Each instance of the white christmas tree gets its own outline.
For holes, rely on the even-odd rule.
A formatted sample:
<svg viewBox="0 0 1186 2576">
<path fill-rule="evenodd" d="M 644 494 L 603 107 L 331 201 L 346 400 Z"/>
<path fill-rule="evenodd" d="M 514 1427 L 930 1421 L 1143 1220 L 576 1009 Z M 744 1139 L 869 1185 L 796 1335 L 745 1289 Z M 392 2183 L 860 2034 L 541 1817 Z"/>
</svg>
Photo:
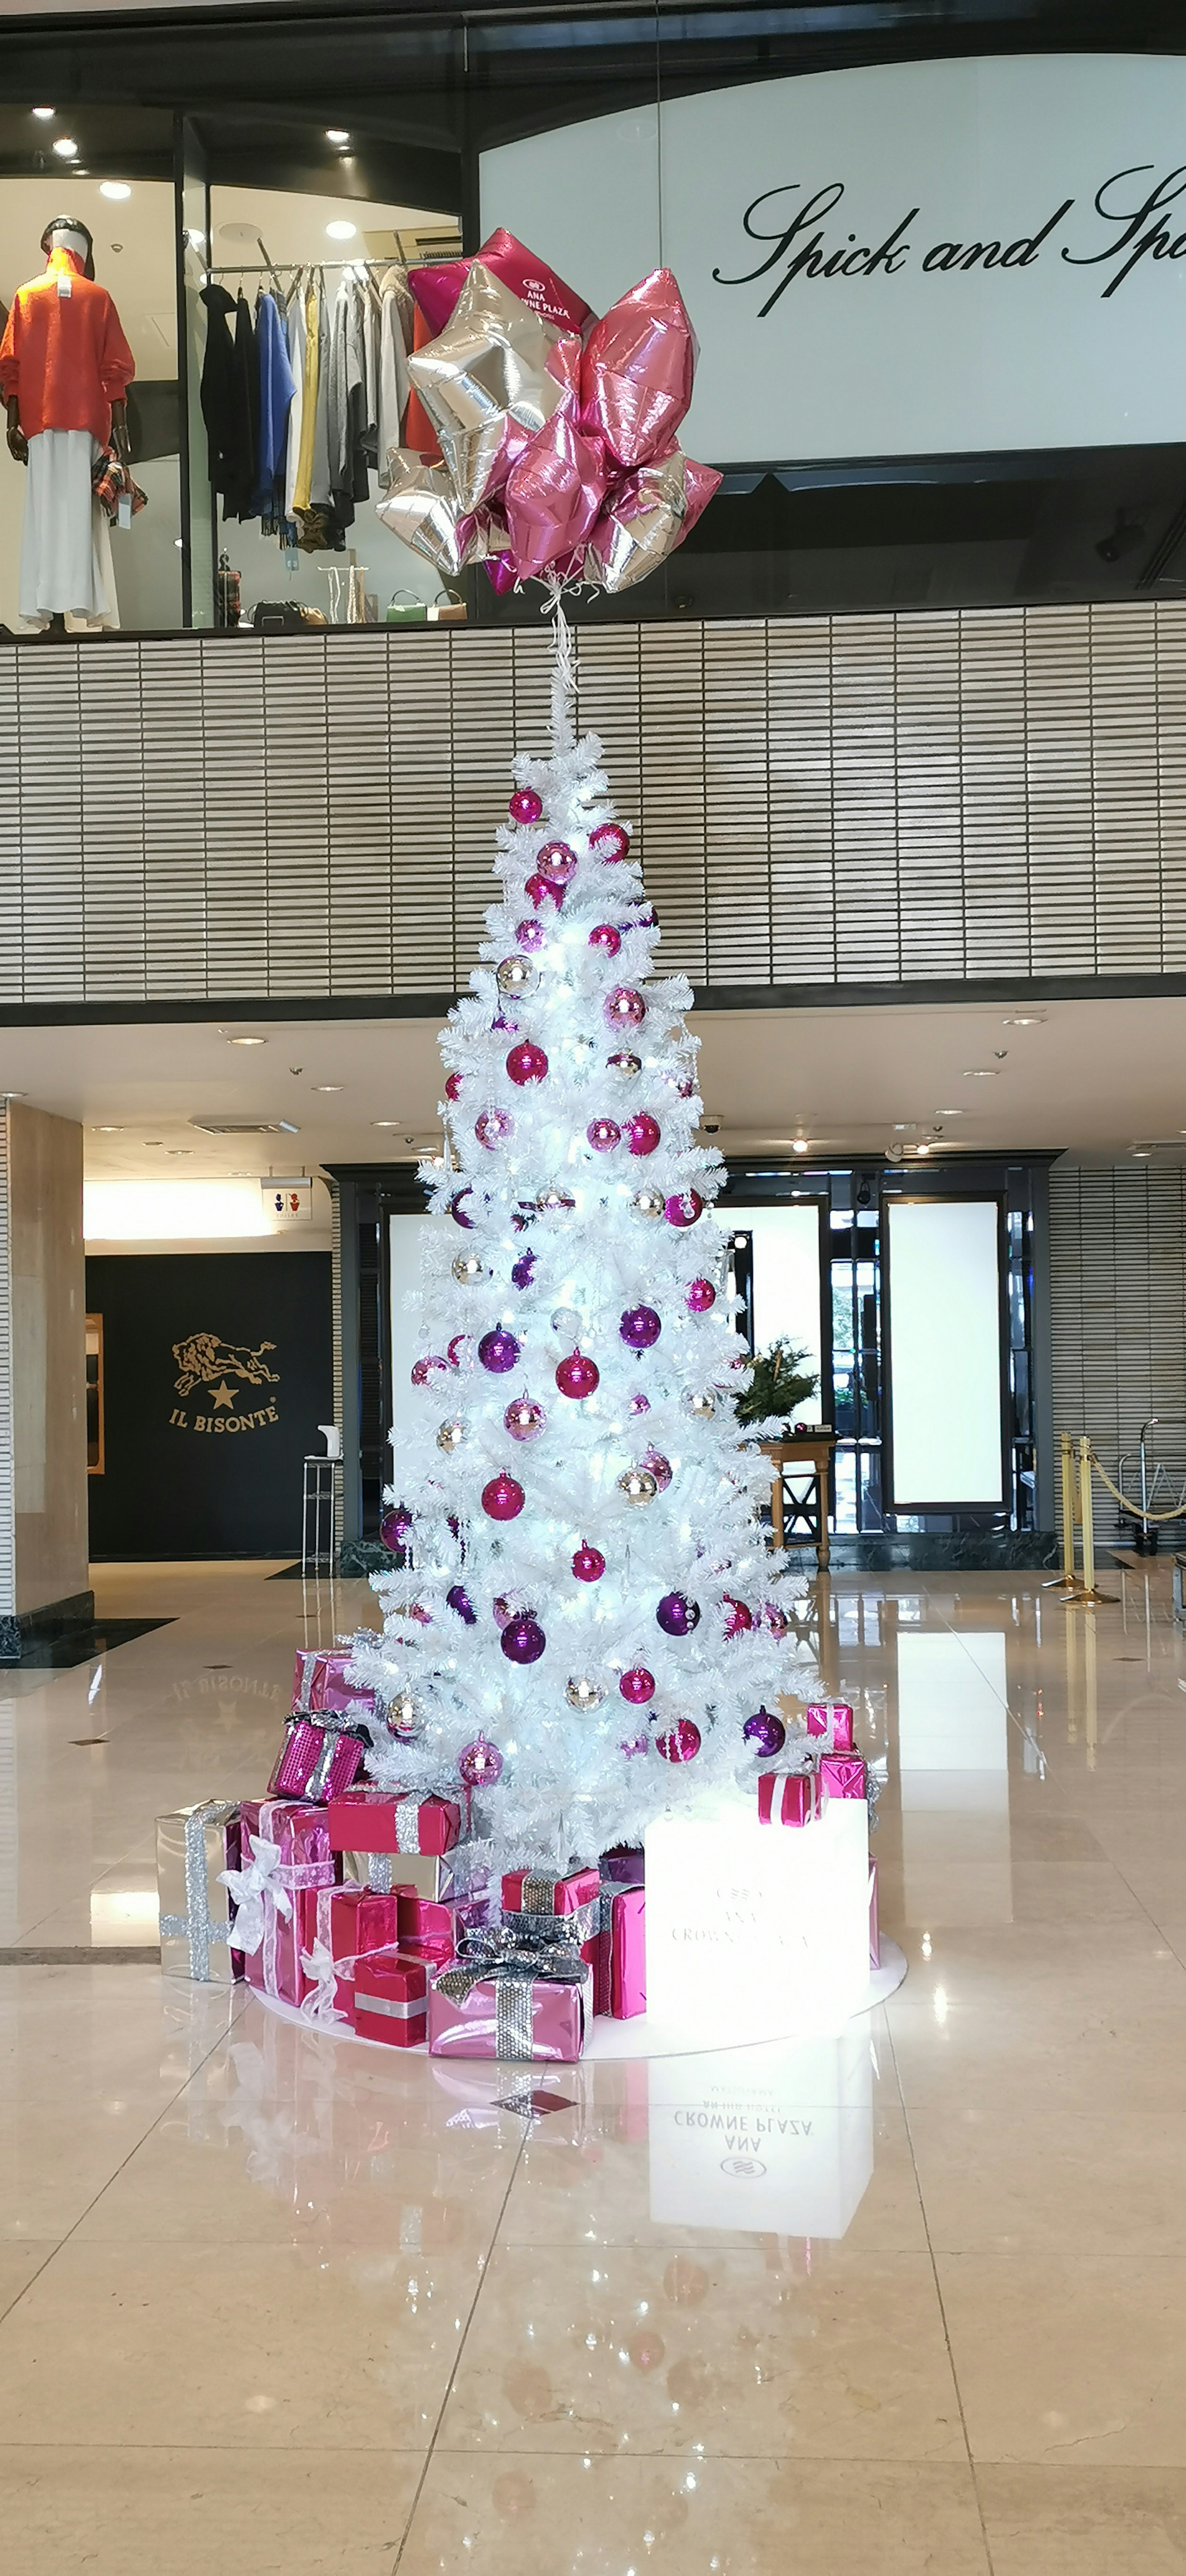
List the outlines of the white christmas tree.
<svg viewBox="0 0 1186 2576">
<path fill-rule="evenodd" d="M 424 1228 L 415 1429 L 394 1439 L 393 1496 L 411 1570 L 371 1577 L 386 1611 L 382 1636 L 360 1632 L 351 1668 L 388 1706 L 367 1768 L 380 1784 L 457 1795 L 459 1778 L 476 1787 L 492 1863 L 558 1870 L 640 1837 L 653 1817 L 782 1749 L 776 1697 L 791 1684 L 795 1646 L 756 1506 L 769 1498 L 769 1464 L 739 1437 L 734 1410 L 740 1347 L 724 1282 L 724 1235 L 709 1215 L 725 1166 L 695 1135 L 701 1113 L 685 978 L 651 978 L 658 931 L 628 839 L 609 799 L 595 735 L 574 744 L 566 713 L 562 628 L 551 759 L 517 758 L 509 822 L 497 832 L 502 898 L 489 909 L 481 960 L 444 1033 L 446 1169 L 422 1168 L 434 1219 Z"/>
</svg>

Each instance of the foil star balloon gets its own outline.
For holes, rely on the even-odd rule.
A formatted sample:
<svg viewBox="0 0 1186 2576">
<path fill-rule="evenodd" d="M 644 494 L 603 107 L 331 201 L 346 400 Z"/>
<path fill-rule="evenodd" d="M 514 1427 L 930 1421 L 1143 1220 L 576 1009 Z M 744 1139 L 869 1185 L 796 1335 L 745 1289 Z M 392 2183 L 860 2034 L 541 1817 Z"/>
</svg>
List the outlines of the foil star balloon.
<svg viewBox="0 0 1186 2576">
<path fill-rule="evenodd" d="M 474 260 L 446 330 L 409 360 L 409 370 L 424 407 L 434 422 L 459 509 L 471 510 L 500 492 L 516 459 L 566 399 L 570 411 L 576 406 L 580 343 L 535 313 L 480 260 Z"/>
<path fill-rule="evenodd" d="M 605 495 L 605 460 L 603 448 L 583 436 L 561 410 L 556 412 L 513 466 L 503 495 L 512 553 L 522 578 L 536 575 L 582 545 L 596 523 Z"/>
<path fill-rule="evenodd" d="M 697 348 L 691 323 L 672 272 L 661 268 L 640 281 L 593 326 L 581 364 L 581 427 L 601 435 L 621 466 L 629 471 L 658 458 L 669 449 L 691 399 Z"/>
<path fill-rule="evenodd" d="M 389 491 L 376 505 L 377 513 L 395 535 L 447 577 L 456 574 L 476 555 L 475 531 L 458 502 L 449 473 L 426 466 L 416 452 L 393 447 L 388 456 Z"/>
<path fill-rule="evenodd" d="M 590 307 L 541 259 L 504 228 L 499 227 L 479 249 L 475 257 L 505 283 L 522 302 L 548 322 L 567 332 L 579 334 L 591 316 Z M 473 261 L 465 258 L 409 271 L 408 284 L 432 333 L 439 334 L 451 318 Z"/>
<path fill-rule="evenodd" d="M 679 449 L 628 476 L 607 497 L 605 508 L 593 531 L 585 557 L 585 577 L 610 592 L 623 591 L 653 572 L 688 534 L 722 480 L 719 473 L 688 458 Z"/>
</svg>

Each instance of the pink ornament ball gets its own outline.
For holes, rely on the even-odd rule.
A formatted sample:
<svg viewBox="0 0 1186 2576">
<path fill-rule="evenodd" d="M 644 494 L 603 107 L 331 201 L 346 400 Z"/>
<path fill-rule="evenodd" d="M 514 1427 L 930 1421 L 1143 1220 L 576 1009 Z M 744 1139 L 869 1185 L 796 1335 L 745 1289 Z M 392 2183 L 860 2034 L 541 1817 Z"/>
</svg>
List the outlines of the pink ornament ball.
<svg viewBox="0 0 1186 2576">
<path fill-rule="evenodd" d="M 529 918 L 516 925 L 516 942 L 521 949 L 534 954 L 544 946 L 547 934 L 543 923 L 537 918 Z"/>
<path fill-rule="evenodd" d="M 537 854 L 539 870 L 543 875 L 561 885 L 567 885 L 576 873 L 578 864 L 576 855 L 568 844 L 562 841 L 553 841 L 544 845 Z"/>
<path fill-rule="evenodd" d="M 742 1731 L 744 1740 L 757 1758 L 768 1759 L 778 1754 L 783 1748 L 786 1738 L 786 1728 L 778 1718 L 763 1707 L 744 1722 Z"/>
<path fill-rule="evenodd" d="M 481 1114 L 475 1122 L 475 1135 L 477 1140 L 485 1149 L 493 1151 L 508 1141 L 514 1134 L 515 1121 L 510 1113 L 501 1109 L 494 1109 Z"/>
<path fill-rule="evenodd" d="M 521 1354 L 521 1346 L 515 1335 L 504 1329 L 496 1328 L 483 1335 L 478 1344 L 478 1358 L 484 1368 L 491 1373 L 504 1374 L 516 1366 Z"/>
<path fill-rule="evenodd" d="M 791 1623 L 786 1613 L 779 1604 L 772 1602 L 765 1602 L 762 1608 L 762 1619 L 769 1633 L 777 1640 L 785 1639 Z"/>
<path fill-rule="evenodd" d="M 656 1622 L 665 1635 L 677 1638 L 691 1634 L 699 1624 L 701 1614 L 699 1605 L 681 1592 L 677 1591 L 663 1595 L 656 1608 Z"/>
<path fill-rule="evenodd" d="M 619 1683 L 620 1693 L 629 1704 L 636 1706 L 645 1705 L 653 1697 L 656 1686 L 654 1676 L 644 1667 L 634 1667 L 623 1673 Z"/>
<path fill-rule="evenodd" d="M 460 1074 L 454 1071 L 447 1075 L 444 1086 L 446 1099 L 451 1103 L 456 1103 L 460 1097 L 462 1085 L 462 1078 Z"/>
<path fill-rule="evenodd" d="M 559 1363 L 555 1373 L 555 1381 L 560 1393 L 575 1400 L 583 1400 L 594 1393 L 600 1381 L 600 1372 L 595 1362 L 578 1350 Z"/>
<path fill-rule="evenodd" d="M 564 888 L 553 880 L 537 871 L 527 878 L 524 891 L 538 913 L 549 906 L 559 913 L 564 899 Z"/>
<path fill-rule="evenodd" d="M 508 1522 L 517 1517 L 524 1507 L 525 1497 L 524 1488 L 505 1471 L 501 1471 L 484 1486 L 481 1496 L 482 1507 L 488 1517 L 499 1522 Z"/>
<path fill-rule="evenodd" d="M 594 828 L 590 835 L 590 847 L 604 862 L 613 863 L 624 861 L 629 854 L 630 844 L 629 835 L 623 826 L 616 822 L 608 822 Z"/>
<path fill-rule="evenodd" d="M 622 1132 L 616 1121 L 603 1117 L 592 1120 L 586 1130 L 587 1141 L 596 1152 L 608 1152 L 619 1144 Z"/>
<path fill-rule="evenodd" d="M 680 1718 L 673 1728 L 656 1738 L 656 1749 L 662 1758 L 673 1764 L 689 1762 L 700 1752 L 702 1739 L 700 1731 L 692 1721 Z"/>
<path fill-rule="evenodd" d="M 450 1587 L 446 1595 L 447 1603 L 467 1626 L 476 1624 L 476 1614 L 467 1593 L 462 1585 L 456 1584 Z"/>
<path fill-rule="evenodd" d="M 646 1754 L 649 1749 L 650 1737 L 644 1732 L 631 1739 L 622 1741 L 619 1748 L 626 1759 L 632 1759 Z"/>
<path fill-rule="evenodd" d="M 619 986 L 613 989 L 603 1004 L 603 1015 L 610 1029 L 640 1027 L 646 1018 L 647 1006 L 643 995 L 633 988 Z"/>
<path fill-rule="evenodd" d="M 694 1079 L 688 1075 L 679 1080 L 676 1086 L 678 1097 L 685 1100 L 694 1096 L 695 1086 Z"/>
<path fill-rule="evenodd" d="M 577 1580 L 588 1583 L 600 1580 L 606 1571 L 606 1558 L 600 1550 L 583 1542 L 572 1556 L 572 1571 Z"/>
<path fill-rule="evenodd" d="M 458 1763 L 459 1775 L 466 1786 L 474 1789 L 494 1785 L 502 1774 L 503 1756 L 496 1746 L 481 1736 L 462 1751 Z"/>
<path fill-rule="evenodd" d="M 496 1624 L 500 1629 L 505 1626 L 513 1614 L 510 1602 L 503 1596 L 496 1596 L 492 1603 L 492 1614 Z"/>
<path fill-rule="evenodd" d="M 543 1407 L 533 1399 L 521 1397 L 510 1402 L 504 1414 L 504 1425 L 510 1436 L 520 1442 L 528 1442 L 539 1436 L 547 1425 Z"/>
<path fill-rule="evenodd" d="M 530 1287 L 537 1257 L 533 1251 L 527 1251 L 518 1258 L 512 1268 L 511 1275 L 512 1282 L 519 1290 L 525 1290 Z"/>
<path fill-rule="evenodd" d="M 669 1460 L 655 1448 L 648 1448 L 640 1462 L 641 1466 L 649 1471 L 654 1477 L 659 1491 L 666 1491 L 671 1484 L 673 1472 Z"/>
<path fill-rule="evenodd" d="M 686 1296 L 686 1305 L 691 1312 L 699 1314 L 709 1311 L 716 1302 L 716 1290 L 710 1281 L 704 1278 L 699 1278 L 690 1283 Z"/>
<path fill-rule="evenodd" d="M 539 821 L 543 812 L 542 800 L 535 788 L 526 787 L 515 790 L 509 801 L 509 812 L 511 820 L 518 825 L 529 826 Z"/>
<path fill-rule="evenodd" d="M 447 1345 L 447 1354 L 450 1365 L 455 1369 L 459 1369 L 472 1363 L 472 1337 L 462 1332 L 453 1336 Z"/>
<path fill-rule="evenodd" d="M 632 1349 L 641 1351 L 652 1347 L 659 1339 L 662 1329 L 660 1316 L 653 1308 L 643 1305 L 623 1312 L 619 1328 L 620 1338 Z"/>
<path fill-rule="evenodd" d="M 704 1202 L 698 1191 L 690 1190 L 668 1197 L 665 1204 L 666 1220 L 674 1226 L 681 1228 L 692 1226 L 703 1212 Z"/>
<path fill-rule="evenodd" d="M 639 1113 L 627 1122 L 625 1132 L 628 1149 L 632 1155 L 640 1157 L 648 1156 L 655 1151 L 660 1142 L 661 1132 L 657 1121 L 649 1113 Z"/>
<path fill-rule="evenodd" d="M 413 1528 L 413 1516 L 404 1504 L 386 1506 L 381 1515 L 379 1525 L 380 1542 L 391 1551 L 396 1552 L 406 1547 Z"/>
<path fill-rule="evenodd" d="M 755 1624 L 752 1612 L 745 1603 L 733 1596 L 723 1596 L 727 1614 L 724 1633 L 728 1639 L 751 1631 Z"/>
<path fill-rule="evenodd" d="M 537 1662 L 544 1652 L 546 1645 L 545 1633 L 531 1613 L 515 1615 L 503 1628 L 500 1641 L 503 1654 L 510 1660 L 522 1666 Z"/>
<path fill-rule="evenodd" d="M 611 959 L 619 953 L 621 946 L 621 935 L 617 927 L 611 924 L 599 924 L 589 934 L 588 945 Z"/>
<path fill-rule="evenodd" d="M 472 1188 L 467 1187 L 454 1194 L 449 1203 L 449 1212 L 456 1224 L 466 1230 L 472 1230 L 474 1221 L 471 1215 L 466 1212 L 465 1202 L 473 1197 Z"/>
<path fill-rule="evenodd" d="M 509 1051 L 506 1060 L 506 1071 L 511 1081 L 519 1087 L 544 1080 L 549 1068 L 547 1053 L 532 1041 L 524 1041 Z"/>
<path fill-rule="evenodd" d="M 410 1374 L 412 1383 L 418 1387 L 429 1383 L 434 1372 L 444 1372 L 448 1366 L 445 1359 L 436 1355 L 425 1355 L 418 1358 L 413 1364 Z"/>
<path fill-rule="evenodd" d="M 635 1390 L 630 1399 L 629 1410 L 632 1416 L 640 1416 L 650 1410 L 650 1400 L 641 1390 Z"/>
</svg>

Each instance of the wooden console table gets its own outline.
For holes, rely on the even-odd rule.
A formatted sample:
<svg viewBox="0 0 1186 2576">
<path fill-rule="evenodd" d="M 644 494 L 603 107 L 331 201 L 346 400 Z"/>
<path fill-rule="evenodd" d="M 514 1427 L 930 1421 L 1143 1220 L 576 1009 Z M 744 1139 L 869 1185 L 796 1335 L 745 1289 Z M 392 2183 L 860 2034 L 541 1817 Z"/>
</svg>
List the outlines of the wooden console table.
<svg viewBox="0 0 1186 2576">
<path fill-rule="evenodd" d="M 778 1549 L 785 1545 L 786 1502 L 783 1475 L 787 1470 L 809 1471 L 814 1478 L 811 1493 L 802 1497 L 791 1496 L 791 1538 L 798 1534 L 815 1543 L 818 1567 L 825 1570 L 829 1564 L 829 1486 L 836 1435 L 829 1425 L 794 1433 L 783 1441 L 762 1442 L 758 1445 L 773 1465 L 772 1498 L 773 1542 Z"/>
</svg>

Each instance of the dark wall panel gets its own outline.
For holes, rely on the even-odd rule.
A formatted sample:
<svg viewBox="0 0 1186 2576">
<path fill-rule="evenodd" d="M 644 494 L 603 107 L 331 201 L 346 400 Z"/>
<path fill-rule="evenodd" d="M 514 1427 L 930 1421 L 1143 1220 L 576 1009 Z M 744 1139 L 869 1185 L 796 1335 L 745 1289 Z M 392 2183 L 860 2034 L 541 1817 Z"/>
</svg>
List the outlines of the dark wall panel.
<svg viewBox="0 0 1186 2576">
<path fill-rule="evenodd" d="M 302 1457 L 322 1447 L 316 1425 L 332 1419 L 331 1257 L 313 1253 L 97 1256 L 87 1261 L 87 1310 L 103 1316 L 105 1474 L 89 1478 L 91 1555 L 157 1558 L 289 1554 L 300 1550 Z"/>
</svg>

